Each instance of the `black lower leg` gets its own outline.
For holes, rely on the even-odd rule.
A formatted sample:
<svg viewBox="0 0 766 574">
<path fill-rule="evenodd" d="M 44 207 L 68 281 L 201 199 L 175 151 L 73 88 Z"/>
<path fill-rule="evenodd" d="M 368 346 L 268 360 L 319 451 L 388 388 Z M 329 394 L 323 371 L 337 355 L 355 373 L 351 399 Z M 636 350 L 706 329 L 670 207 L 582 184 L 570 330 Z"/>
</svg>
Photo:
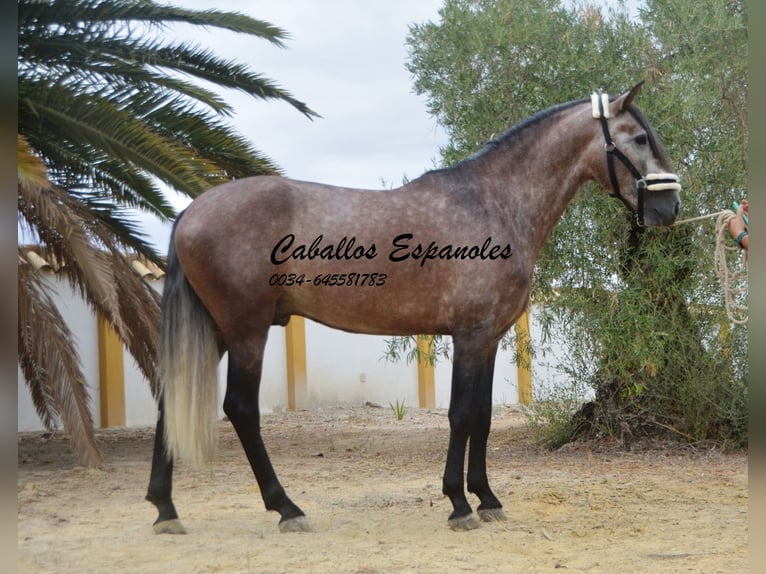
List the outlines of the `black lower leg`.
<svg viewBox="0 0 766 574">
<path fill-rule="evenodd" d="M 260 430 L 256 425 L 237 423 L 230 417 L 235 429 L 242 444 L 258 484 L 266 509 L 279 512 L 282 521 L 304 516 L 303 511 L 291 501 L 278 479 L 270 460 L 260 434 Z"/>
<path fill-rule="evenodd" d="M 453 364 L 452 385 L 449 411 L 450 437 L 443 482 L 443 493 L 448 496 L 453 505 L 453 511 L 449 517 L 450 523 L 463 518 L 468 517 L 472 514 L 472 509 L 467 500 L 464 488 L 464 468 L 466 447 L 474 415 L 472 411 L 474 387 L 474 381 L 478 373 L 471 354 L 462 353 L 457 339 L 455 339 L 455 352 Z"/>
<path fill-rule="evenodd" d="M 154 525 L 168 521 L 175 520 L 178 516 L 172 500 L 172 483 L 173 461 L 168 457 L 164 437 L 164 409 L 162 399 L 159 403 L 159 414 L 156 429 L 150 479 L 146 499 L 154 504 L 160 513 Z"/>
<path fill-rule="evenodd" d="M 258 397 L 258 388 L 260 380 L 260 367 L 254 371 L 240 368 L 230 355 L 227 388 L 224 404 L 224 410 L 232 423 L 240 440 L 259 486 L 266 509 L 280 512 L 281 522 L 304 516 L 302 510 L 290 500 L 276 475 L 261 436 Z"/>
<path fill-rule="evenodd" d="M 467 487 L 468 491 L 476 495 L 480 500 L 479 511 L 502 508 L 502 505 L 490 488 L 487 476 L 486 467 L 486 447 L 487 443 L 486 439 L 477 439 L 472 435 L 470 442 L 469 458 L 467 482 Z"/>
<path fill-rule="evenodd" d="M 454 432 L 451 432 L 444 475 L 442 492 L 449 498 L 453 506 L 453 510 L 448 518 L 451 521 L 462 518 L 472 514 L 472 509 L 466 498 L 463 479 L 464 465 L 467 437 Z"/>
<path fill-rule="evenodd" d="M 478 496 L 480 503 L 478 509 L 480 514 L 484 511 L 501 509 L 502 505 L 490 488 L 487 473 L 486 465 L 487 445 L 491 424 L 492 396 L 492 380 L 494 369 L 495 354 L 493 352 L 488 358 L 477 386 L 474 407 L 475 417 L 471 431 L 468 463 L 467 486 L 468 491 Z"/>
</svg>

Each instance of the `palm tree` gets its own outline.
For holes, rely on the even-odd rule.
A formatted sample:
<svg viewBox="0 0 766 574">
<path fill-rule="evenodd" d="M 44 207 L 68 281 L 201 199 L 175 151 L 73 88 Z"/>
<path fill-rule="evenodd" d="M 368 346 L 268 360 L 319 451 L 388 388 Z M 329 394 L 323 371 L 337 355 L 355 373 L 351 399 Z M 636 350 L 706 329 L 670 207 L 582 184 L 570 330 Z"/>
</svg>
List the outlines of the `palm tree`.
<svg viewBox="0 0 766 574">
<path fill-rule="evenodd" d="M 213 10 L 198 11 L 160 5 L 151 0 L 18 0 L 18 212 L 21 225 L 91 307 L 110 322 L 156 392 L 155 360 L 160 307 L 155 292 L 131 270 L 128 255 L 139 255 L 161 266 L 163 261 L 146 240 L 125 208 L 136 208 L 170 222 L 176 215 L 162 191 L 161 182 L 192 198 L 222 181 L 251 175 L 280 173 L 278 168 L 224 122 L 232 110 L 222 98 L 200 84 L 199 80 L 242 91 L 256 98 L 285 101 L 310 118 L 317 116 L 310 108 L 267 79 L 194 43 L 172 41 L 162 33 L 174 22 L 250 35 L 282 48 L 286 33 L 273 25 L 238 13 Z M 70 332 L 56 308 L 39 274 L 29 265 L 19 245 L 18 286 L 18 359 L 42 423 L 52 429 L 61 421 L 81 462 L 90 466 L 103 463 L 88 408 L 89 397 Z"/>
</svg>

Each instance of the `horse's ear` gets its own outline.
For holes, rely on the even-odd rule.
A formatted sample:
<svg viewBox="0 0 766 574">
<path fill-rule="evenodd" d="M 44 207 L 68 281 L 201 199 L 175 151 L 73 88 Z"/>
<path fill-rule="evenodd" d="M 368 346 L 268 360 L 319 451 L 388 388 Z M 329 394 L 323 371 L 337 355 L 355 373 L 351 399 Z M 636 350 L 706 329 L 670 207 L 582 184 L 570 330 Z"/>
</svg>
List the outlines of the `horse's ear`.
<svg viewBox="0 0 766 574">
<path fill-rule="evenodd" d="M 612 105 L 612 109 L 617 112 L 613 115 L 617 115 L 627 109 L 627 108 L 632 102 L 635 97 L 641 90 L 644 84 L 643 80 L 630 89 L 631 90 L 617 98 Z"/>
</svg>

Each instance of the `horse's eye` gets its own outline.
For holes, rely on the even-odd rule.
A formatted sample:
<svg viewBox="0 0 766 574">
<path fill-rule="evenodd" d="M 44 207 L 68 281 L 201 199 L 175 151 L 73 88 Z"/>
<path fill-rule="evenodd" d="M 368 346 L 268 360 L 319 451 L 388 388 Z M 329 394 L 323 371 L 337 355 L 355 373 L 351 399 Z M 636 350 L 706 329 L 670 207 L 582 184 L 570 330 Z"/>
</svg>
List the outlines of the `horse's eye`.
<svg viewBox="0 0 766 574">
<path fill-rule="evenodd" d="M 634 138 L 634 141 L 639 145 L 645 145 L 648 143 L 648 139 L 646 134 L 640 134 Z"/>
</svg>

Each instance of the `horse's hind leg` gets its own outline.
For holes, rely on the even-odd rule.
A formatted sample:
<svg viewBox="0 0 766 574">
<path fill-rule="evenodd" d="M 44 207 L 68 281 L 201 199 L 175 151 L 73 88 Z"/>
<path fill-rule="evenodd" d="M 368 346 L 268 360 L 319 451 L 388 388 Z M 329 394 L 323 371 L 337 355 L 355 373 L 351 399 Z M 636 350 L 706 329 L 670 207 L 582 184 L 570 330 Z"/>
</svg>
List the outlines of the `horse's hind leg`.
<svg viewBox="0 0 766 574">
<path fill-rule="evenodd" d="M 468 461 L 467 490 L 480 498 L 480 504 L 477 510 L 482 521 L 501 521 L 506 519 L 500 502 L 493 493 L 490 488 L 487 475 L 486 464 L 487 443 L 491 424 L 492 396 L 492 386 L 496 353 L 490 353 L 479 380 L 477 384 L 475 400 L 475 409 L 476 415 L 471 432 Z"/>
<path fill-rule="evenodd" d="M 168 457 L 164 437 L 164 408 L 162 398 L 159 402 L 159 415 L 156 430 L 150 480 L 146 499 L 154 504 L 159 511 L 159 515 L 153 526 L 155 533 L 160 534 L 185 534 L 186 530 L 178 519 L 177 513 L 172 500 L 172 483 L 173 461 Z"/>
<path fill-rule="evenodd" d="M 261 436 L 259 404 L 259 392 L 263 355 L 266 339 L 265 335 L 256 343 L 246 346 L 240 344 L 229 348 L 229 360 L 227 380 L 227 388 L 224 401 L 224 411 L 232 423 L 242 444 L 259 486 L 266 509 L 279 512 L 281 516 L 279 527 L 282 532 L 310 530 L 301 509 L 290 500 L 278 479 L 271 463 Z"/>
</svg>

